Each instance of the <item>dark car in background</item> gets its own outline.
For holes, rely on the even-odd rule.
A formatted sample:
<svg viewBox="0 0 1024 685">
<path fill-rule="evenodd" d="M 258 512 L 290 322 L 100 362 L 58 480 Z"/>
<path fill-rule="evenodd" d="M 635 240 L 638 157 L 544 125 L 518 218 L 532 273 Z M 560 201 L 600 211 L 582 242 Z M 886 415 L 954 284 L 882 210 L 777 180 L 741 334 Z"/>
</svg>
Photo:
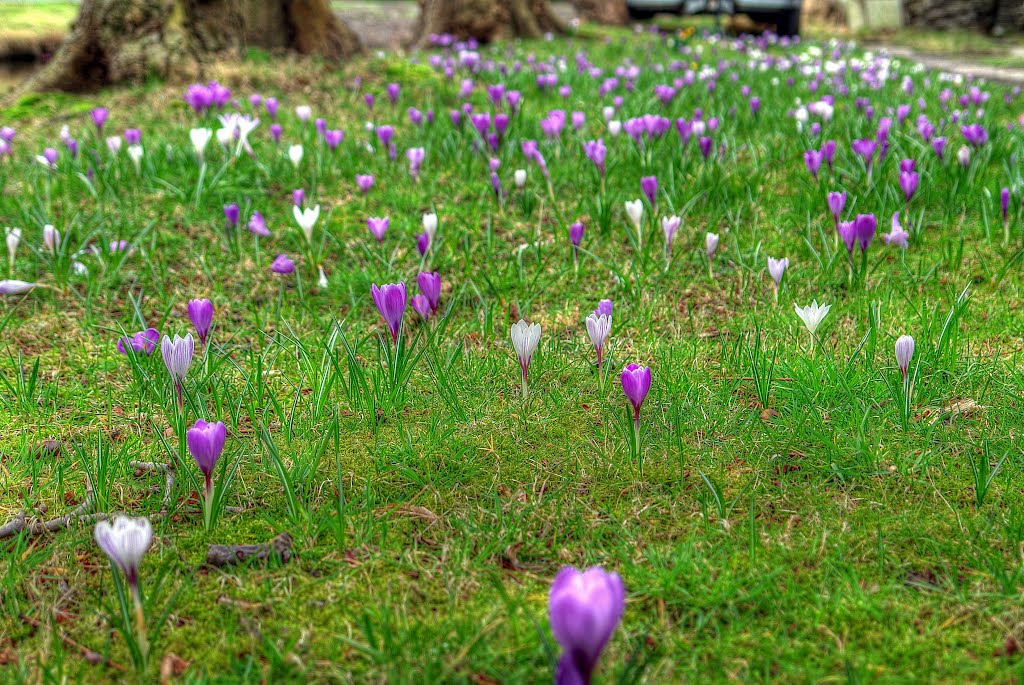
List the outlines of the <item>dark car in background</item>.
<svg viewBox="0 0 1024 685">
<path fill-rule="evenodd" d="M 778 35 L 789 36 L 799 35 L 800 24 L 801 0 L 626 0 L 626 4 L 631 17 L 638 20 L 648 19 L 659 13 L 669 13 L 690 15 L 699 14 L 711 14 L 724 15 L 745 14 L 756 22 L 776 24 Z"/>
</svg>

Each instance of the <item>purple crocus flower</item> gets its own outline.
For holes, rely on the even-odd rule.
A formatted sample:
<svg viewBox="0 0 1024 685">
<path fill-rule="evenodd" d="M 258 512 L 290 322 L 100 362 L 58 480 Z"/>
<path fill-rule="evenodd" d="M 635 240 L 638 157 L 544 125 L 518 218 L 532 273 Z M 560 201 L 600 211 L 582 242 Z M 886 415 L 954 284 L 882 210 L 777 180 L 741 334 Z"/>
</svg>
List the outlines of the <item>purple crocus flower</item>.
<svg viewBox="0 0 1024 685">
<path fill-rule="evenodd" d="M 305 191 L 302 187 L 297 189 L 293 190 L 292 195 L 293 205 L 297 207 L 303 207 L 305 203 L 306 196 Z"/>
<path fill-rule="evenodd" d="M 839 218 L 845 206 L 847 195 L 845 191 L 841 192 L 829 192 L 827 196 L 827 201 L 828 207 L 836 223 L 838 224 Z"/>
<path fill-rule="evenodd" d="M 902 228 L 899 219 L 899 212 L 895 212 L 891 220 L 891 231 L 887 234 L 882 234 L 883 241 L 887 244 L 894 244 L 903 248 L 907 248 L 909 243 L 909 233 Z"/>
<path fill-rule="evenodd" d="M 344 138 L 344 132 L 340 129 L 333 129 L 325 131 L 324 136 L 325 141 L 327 144 L 330 151 L 335 151 L 343 140 Z"/>
<path fill-rule="evenodd" d="M 399 98 L 400 92 L 400 85 L 396 83 L 391 83 L 386 86 L 386 93 L 388 97 L 392 104 L 396 104 Z"/>
<path fill-rule="evenodd" d="M 396 284 L 387 284 L 378 287 L 376 284 L 372 284 L 371 291 L 373 299 L 391 334 L 393 340 L 396 344 L 400 330 L 403 316 L 407 303 L 406 285 L 403 281 Z"/>
<path fill-rule="evenodd" d="M 974 147 L 979 147 L 987 142 L 988 136 L 986 129 L 980 124 L 976 123 L 968 125 L 961 126 L 961 132 L 965 140 Z"/>
<path fill-rule="evenodd" d="M 237 203 L 232 203 L 223 206 L 224 214 L 229 228 L 233 228 L 237 226 L 240 218 L 240 210 Z"/>
<path fill-rule="evenodd" d="M 866 252 L 867 249 L 875 235 L 877 227 L 877 218 L 872 214 L 859 214 L 854 221 L 856 238 L 862 252 Z"/>
<path fill-rule="evenodd" d="M 428 232 L 417 234 L 417 249 L 421 257 L 425 257 L 430 245 L 430 236 Z"/>
<path fill-rule="evenodd" d="M 816 150 L 807 150 L 804 154 L 804 158 L 805 164 L 808 170 L 816 180 L 824 158 L 823 153 Z"/>
<path fill-rule="evenodd" d="M 634 425 L 639 431 L 639 419 L 641 407 L 651 387 L 652 378 L 650 368 L 631 363 L 622 371 L 621 382 L 625 395 L 634 408 Z"/>
<path fill-rule="evenodd" d="M 421 316 L 424 321 L 428 321 L 432 311 L 429 301 L 427 299 L 424 295 L 416 295 L 411 298 L 410 303 L 413 309 Z"/>
<path fill-rule="evenodd" d="M 119 352 L 127 356 L 129 347 L 137 353 L 145 353 L 147 356 L 152 354 L 160 340 L 159 332 L 154 328 L 149 328 L 129 336 L 124 336 L 118 339 L 116 346 Z"/>
<path fill-rule="evenodd" d="M 549 596 L 549 610 L 551 629 L 563 651 L 557 667 L 555 681 L 557 685 L 589 685 L 601 654 L 619 624 L 625 609 L 625 589 L 619 574 L 606 572 L 601 567 L 593 567 L 584 572 L 572 567 L 562 569 L 554 579 Z"/>
<path fill-rule="evenodd" d="M 657 202 L 658 181 L 656 176 L 648 176 L 646 177 L 642 177 L 640 181 L 641 189 L 643 193 L 652 207 L 656 207 Z"/>
<path fill-rule="evenodd" d="M 371 175 L 356 175 L 356 183 L 361 192 L 366 195 L 373 186 L 374 184 L 374 177 Z"/>
<path fill-rule="evenodd" d="M 212 474 L 225 446 L 227 431 L 225 426 L 222 422 L 210 423 L 200 419 L 186 433 L 186 440 L 189 451 L 203 475 L 205 480 L 205 493 L 208 498 L 212 492 Z"/>
<path fill-rule="evenodd" d="M 821 148 L 821 152 L 830 169 L 833 167 L 837 144 L 835 140 L 829 140 L 824 142 Z"/>
<path fill-rule="evenodd" d="M 414 180 L 418 180 L 421 167 L 425 158 L 425 149 L 422 147 L 415 147 L 407 150 L 407 158 L 409 165 L 409 174 Z"/>
<path fill-rule="evenodd" d="M 109 116 L 109 109 L 102 107 L 97 107 L 91 111 L 91 117 L 99 135 L 102 135 L 103 128 Z"/>
<path fill-rule="evenodd" d="M 49 167 L 56 168 L 56 163 L 57 163 L 59 154 L 57 150 L 53 148 L 45 148 L 42 155 L 43 160 L 47 163 Z"/>
<path fill-rule="evenodd" d="M 699 148 L 704 159 L 707 159 L 711 151 L 712 146 L 713 142 L 711 138 L 707 136 L 703 136 L 699 138 L 698 143 Z"/>
<path fill-rule="evenodd" d="M 140 145 L 142 133 L 140 129 L 134 128 L 130 128 L 124 131 L 124 139 L 128 145 Z"/>
<path fill-rule="evenodd" d="M 944 158 L 944 153 L 946 146 L 948 140 L 944 137 L 936 137 L 931 142 L 932 147 L 941 162 Z"/>
<path fill-rule="evenodd" d="M 613 315 L 613 301 L 610 299 L 600 299 L 598 306 L 592 312 L 598 316 L 603 315 L 610 317 Z"/>
<path fill-rule="evenodd" d="M 389 148 L 394 136 L 394 128 L 390 124 L 376 128 L 376 134 L 382 145 Z"/>
<path fill-rule="evenodd" d="M 605 162 L 607 150 L 601 138 L 593 141 L 587 141 L 583 143 L 583 148 L 586 156 L 598 169 L 603 177 L 605 173 Z"/>
<path fill-rule="evenodd" d="M 292 274 L 295 270 L 295 262 L 285 254 L 279 254 L 274 260 L 271 265 L 271 269 L 274 273 L 283 274 Z"/>
<path fill-rule="evenodd" d="M 906 201 L 909 202 L 918 188 L 919 182 L 919 173 L 912 171 L 901 171 L 899 178 L 899 184 L 904 194 Z"/>
<path fill-rule="evenodd" d="M 269 97 L 265 99 L 264 105 L 268 115 L 272 119 L 276 119 L 278 113 L 279 105 L 277 98 L 273 97 Z"/>
<path fill-rule="evenodd" d="M 367 220 L 368 227 L 372 235 L 377 239 L 379 243 L 383 240 L 385 234 L 389 226 L 389 217 L 384 217 L 380 218 L 376 217 L 369 217 Z"/>
<path fill-rule="evenodd" d="M 853 249 L 856 244 L 857 238 L 855 223 L 854 221 L 848 221 L 846 222 L 838 222 L 837 227 L 837 231 L 840 237 L 846 246 L 849 254 L 852 256 Z"/>
<path fill-rule="evenodd" d="M 579 246 L 583 237 L 585 229 L 584 224 L 578 222 L 570 225 L 569 230 L 569 235 L 573 250 L 574 261 L 577 256 Z"/>
<path fill-rule="evenodd" d="M 1010 200 L 1010 190 L 1006 187 L 1002 187 L 1000 194 L 1000 204 L 1004 225 L 1008 223 L 1008 215 Z"/>
<path fill-rule="evenodd" d="M 266 222 L 262 214 L 258 211 L 254 211 L 248 223 L 248 229 L 253 235 L 261 237 L 266 237 L 271 234 L 266 225 Z"/>
<path fill-rule="evenodd" d="M 422 272 L 417 275 L 417 281 L 420 291 L 427 299 L 433 312 L 437 311 L 441 289 L 441 280 L 440 275 L 436 272 L 430 273 Z"/>
<path fill-rule="evenodd" d="M 870 168 L 877 146 L 877 142 L 873 139 L 856 139 L 852 141 L 851 146 L 854 152 L 862 157 L 866 165 Z"/>
<path fill-rule="evenodd" d="M 275 143 L 275 144 L 279 144 L 283 133 L 283 128 L 280 124 L 275 122 L 270 127 L 270 131 L 272 139 Z"/>
<path fill-rule="evenodd" d="M 201 344 L 205 345 L 212 323 L 214 311 L 213 304 L 207 299 L 201 298 L 189 301 L 187 308 L 188 317 L 194 326 L 200 338 Z"/>
</svg>

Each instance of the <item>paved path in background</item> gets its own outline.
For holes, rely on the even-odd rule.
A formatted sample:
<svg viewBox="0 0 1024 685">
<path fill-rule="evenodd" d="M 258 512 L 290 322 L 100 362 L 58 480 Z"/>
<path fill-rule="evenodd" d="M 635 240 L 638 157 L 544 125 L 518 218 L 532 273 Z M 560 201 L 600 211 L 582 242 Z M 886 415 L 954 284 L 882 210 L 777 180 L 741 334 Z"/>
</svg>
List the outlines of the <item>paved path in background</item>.
<svg viewBox="0 0 1024 685">
<path fill-rule="evenodd" d="M 966 62 L 952 58 L 917 53 L 910 49 L 904 47 L 888 45 L 871 46 L 884 49 L 892 55 L 904 59 L 919 62 L 929 68 L 951 73 L 982 78 L 987 80 L 1011 84 L 1024 85 L 1024 69 L 993 66 Z"/>
</svg>

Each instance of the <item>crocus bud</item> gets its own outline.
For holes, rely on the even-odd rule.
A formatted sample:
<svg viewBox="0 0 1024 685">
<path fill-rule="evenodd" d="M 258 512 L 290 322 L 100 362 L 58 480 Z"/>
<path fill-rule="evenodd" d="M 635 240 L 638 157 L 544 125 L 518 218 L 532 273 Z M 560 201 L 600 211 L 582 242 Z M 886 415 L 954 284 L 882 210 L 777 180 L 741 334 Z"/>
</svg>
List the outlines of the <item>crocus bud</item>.
<svg viewBox="0 0 1024 685">
<path fill-rule="evenodd" d="M 908 376 L 909 365 L 915 349 L 915 342 L 912 336 L 907 335 L 903 335 L 896 341 L 895 348 L 895 354 L 898 366 L 905 381 Z"/>
<path fill-rule="evenodd" d="M 99 546 L 121 572 L 134 592 L 138 590 L 138 573 L 142 558 L 148 550 L 152 541 L 152 527 L 148 518 L 133 518 L 118 516 L 112 522 L 104 520 L 97 523 L 94 530 L 94 536 Z"/>
<path fill-rule="evenodd" d="M 47 224 L 43 228 L 43 240 L 44 246 L 53 254 L 55 255 L 60 243 L 60 232 L 52 225 Z"/>
<path fill-rule="evenodd" d="M 382 242 L 384 236 L 389 226 L 389 217 L 369 217 L 367 220 L 368 227 L 372 235 L 377 239 L 379 243 Z"/>
<path fill-rule="evenodd" d="M 289 158 L 294 167 L 297 169 L 302 160 L 304 153 L 303 146 L 299 144 L 290 145 L 288 153 Z"/>
<path fill-rule="evenodd" d="M 653 208 L 656 205 L 658 185 L 658 181 L 655 176 L 641 177 L 641 189 L 644 195 Z"/>
<path fill-rule="evenodd" d="M 218 460 L 224 448 L 226 440 L 226 426 L 221 422 L 211 423 L 201 420 L 197 420 L 194 426 L 186 432 L 186 440 L 189 451 L 206 480 L 207 495 L 209 494 L 212 474 Z"/>
<path fill-rule="evenodd" d="M 376 284 L 372 284 L 371 293 L 375 303 L 390 332 L 393 342 L 397 343 L 397 339 L 400 331 L 402 319 L 407 302 L 406 286 L 403 281 L 396 284 L 387 284 L 378 287 Z"/>
<path fill-rule="evenodd" d="M 431 273 L 423 272 L 418 274 L 417 279 L 417 283 L 421 292 L 427 299 L 430 305 L 432 311 L 436 312 L 438 307 L 441 290 L 441 280 L 440 275 L 436 272 Z"/>
<path fill-rule="evenodd" d="M 641 199 L 637 199 L 632 201 L 626 201 L 625 206 L 626 212 L 633 224 L 636 230 L 640 231 L 643 212 L 643 205 Z"/>
<path fill-rule="evenodd" d="M 190 139 L 197 156 L 201 163 L 204 159 L 204 154 L 207 146 L 213 135 L 212 129 L 207 128 L 196 128 L 190 130 Z"/>
<path fill-rule="evenodd" d="M 578 248 L 583 238 L 585 229 L 584 224 L 577 222 L 570 225 L 569 230 L 569 234 L 571 243 L 575 252 Z"/>
<path fill-rule="evenodd" d="M 641 407 L 651 387 L 652 377 L 650 368 L 631 363 L 622 371 L 621 381 L 624 392 L 634 410 L 634 424 L 638 426 Z"/>
<path fill-rule="evenodd" d="M 270 235 L 270 231 L 267 227 L 265 219 L 259 211 L 254 211 L 248 224 L 249 231 L 254 235 L 260 237 L 266 237 Z"/>
<path fill-rule="evenodd" d="M 209 299 L 202 298 L 189 301 L 187 308 L 188 315 L 190 320 L 193 324 L 200 338 L 201 343 L 205 345 L 212 323 L 214 311 L 213 306 Z"/>
<path fill-rule="evenodd" d="M 718 234 L 709 232 L 706 235 L 705 243 L 706 251 L 709 261 L 713 260 L 716 251 L 720 242 L 720 238 Z"/>
<path fill-rule="evenodd" d="M 957 156 L 959 163 L 964 167 L 968 166 L 971 158 L 971 154 L 969 148 L 965 146 L 961 146 L 958 151 Z"/>
<path fill-rule="evenodd" d="M 526 182 L 527 174 L 526 169 L 519 169 L 514 172 L 514 182 L 516 186 L 520 189 L 524 188 Z"/>
<path fill-rule="evenodd" d="M 194 348 L 194 340 L 190 332 L 183 339 L 176 334 L 173 341 L 166 335 L 162 338 L 161 351 L 165 365 L 178 391 L 180 401 L 182 384 L 193 360 Z"/>
<path fill-rule="evenodd" d="M 557 667 L 555 682 L 561 685 L 588 685 L 601 654 L 619 624 L 625 609 L 625 589 L 619 574 L 607 572 L 597 566 L 583 572 L 568 566 L 559 572 L 552 585 L 549 597 L 549 609 L 551 629 L 563 651 Z"/>
<path fill-rule="evenodd" d="M 542 329 L 538 323 L 527 324 L 523 319 L 511 326 L 511 339 L 521 367 L 523 398 L 527 397 L 528 393 L 527 379 L 530 362 L 538 347 Z"/>
<path fill-rule="evenodd" d="M 662 218 L 662 226 L 666 243 L 666 249 L 670 249 L 675 235 L 678 231 L 681 225 L 681 218 L 675 215 Z"/>
<path fill-rule="evenodd" d="M 423 215 L 422 222 L 423 227 L 430 240 L 432 241 L 436 232 L 438 225 L 438 218 L 436 213 L 428 213 Z"/>
<path fill-rule="evenodd" d="M 775 259 L 769 256 L 767 261 L 769 272 L 777 288 L 780 287 L 784 274 L 789 265 L 789 258 Z"/>
</svg>

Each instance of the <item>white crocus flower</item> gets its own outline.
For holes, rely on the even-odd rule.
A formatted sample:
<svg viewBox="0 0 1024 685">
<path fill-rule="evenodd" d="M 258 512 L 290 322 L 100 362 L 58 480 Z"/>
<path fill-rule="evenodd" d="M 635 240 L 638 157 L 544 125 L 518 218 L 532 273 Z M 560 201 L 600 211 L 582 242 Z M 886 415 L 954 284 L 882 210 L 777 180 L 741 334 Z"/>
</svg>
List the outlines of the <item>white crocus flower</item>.
<svg viewBox="0 0 1024 685">
<path fill-rule="evenodd" d="M 642 201 L 639 199 L 625 202 L 625 210 L 638 232 L 641 227 L 641 223 L 644 209 Z"/>
<path fill-rule="evenodd" d="M 527 175 L 526 169 L 519 169 L 514 172 L 514 182 L 517 187 L 521 189 L 525 186 Z"/>
<path fill-rule="evenodd" d="M 237 121 L 238 143 L 236 147 L 235 156 L 239 156 L 244 149 L 247 152 L 251 153 L 252 149 L 248 141 L 248 135 L 260 124 L 259 118 L 239 117 Z"/>
<path fill-rule="evenodd" d="M 521 367 L 522 387 L 522 394 L 525 399 L 528 394 L 528 386 L 527 379 L 530 362 L 538 347 L 542 329 L 538 323 L 527 324 L 523 319 L 511 326 L 511 339 Z"/>
<path fill-rule="evenodd" d="M 137 144 L 128 146 L 128 154 L 135 168 L 137 173 L 141 173 L 141 161 L 144 155 L 144 150 L 142 146 Z"/>
<path fill-rule="evenodd" d="M 298 169 L 304 154 L 303 146 L 299 144 L 290 146 L 288 152 L 289 158 L 295 168 Z"/>
<path fill-rule="evenodd" d="M 308 243 L 312 244 L 312 238 L 313 230 L 320 214 L 320 205 L 314 207 L 301 209 L 297 206 L 293 206 L 293 214 L 295 219 L 306 238 Z"/>
<path fill-rule="evenodd" d="M 794 304 L 796 313 L 800 317 L 810 334 L 814 336 L 820 324 L 830 310 L 830 305 L 823 305 L 819 306 L 815 299 L 811 305 L 802 308 Z"/>
<path fill-rule="evenodd" d="M 13 273 L 15 257 L 16 251 L 21 239 L 22 231 L 20 228 L 11 228 L 9 227 L 5 229 L 6 239 L 6 243 L 9 259 L 9 271 Z"/>
<path fill-rule="evenodd" d="M 209 143 L 213 135 L 213 131 L 208 128 L 195 128 L 190 130 L 190 139 L 196 154 L 202 164 L 204 160 L 205 150 Z"/>
<path fill-rule="evenodd" d="M 43 236 L 43 244 L 52 254 L 56 254 L 57 249 L 60 243 L 60 232 L 52 225 L 47 224 L 43 228 L 42 234 Z"/>
<path fill-rule="evenodd" d="M 422 225 L 429 238 L 430 243 L 433 243 L 435 234 L 438 226 L 438 218 L 436 213 L 427 213 L 422 216 Z"/>
</svg>

